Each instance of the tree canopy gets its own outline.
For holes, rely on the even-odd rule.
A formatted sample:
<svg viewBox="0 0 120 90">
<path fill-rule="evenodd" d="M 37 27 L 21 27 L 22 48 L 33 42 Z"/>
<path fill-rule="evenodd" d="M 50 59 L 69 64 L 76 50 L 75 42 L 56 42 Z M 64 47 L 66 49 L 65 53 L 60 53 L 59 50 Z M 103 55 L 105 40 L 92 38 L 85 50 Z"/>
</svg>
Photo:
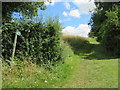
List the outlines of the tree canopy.
<svg viewBox="0 0 120 90">
<path fill-rule="evenodd" d="M 119 53 L 120 45 L 120 15 L 119 17 L 120 13 L 119 15 L 120 6 L 118 2 L 95 2 L 96 8 L 96 9 L 91 18 L 90 24 L 92 28 L 91 27 L 91 32 L 89 34 L 90 37 L 96 37 L 97 41 L 102 42 L 100 43 L 104 46 L 108 53 L 111 53 L 115 55 L 120 56 L 120 51 Z"/>
<path fill-rule="evenodd" d="M 41 10 L 45 10 L 46 9 L 46 5 L 45 7 L 44 2 L 2 2 L 2 18 L 8 20 L 6 19 L 10 19 L 13 12 L 19 12 L 29 17 L 36 16 L 37 14 L 38 6 Z"/>
</svg>

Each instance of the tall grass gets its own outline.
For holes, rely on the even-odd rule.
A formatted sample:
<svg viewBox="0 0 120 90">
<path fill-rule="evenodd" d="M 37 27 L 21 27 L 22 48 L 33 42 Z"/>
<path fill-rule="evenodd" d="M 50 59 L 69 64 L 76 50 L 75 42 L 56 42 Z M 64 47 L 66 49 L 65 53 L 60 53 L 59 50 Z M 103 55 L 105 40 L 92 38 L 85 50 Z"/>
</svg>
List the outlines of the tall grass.
<svg viewBox="0 0 120 90">
<path fill-rule="evenodd" d="M 68 43 L 71 47 L 74 53 L 78 55 L 85 53 L 91 52 L 91 51 L 93 47 L 94 46 L 90 44 L 88 40 L 88 38 L 78 36 L 70 35 L 63 35 L 63 40 Z"/>
</svg>

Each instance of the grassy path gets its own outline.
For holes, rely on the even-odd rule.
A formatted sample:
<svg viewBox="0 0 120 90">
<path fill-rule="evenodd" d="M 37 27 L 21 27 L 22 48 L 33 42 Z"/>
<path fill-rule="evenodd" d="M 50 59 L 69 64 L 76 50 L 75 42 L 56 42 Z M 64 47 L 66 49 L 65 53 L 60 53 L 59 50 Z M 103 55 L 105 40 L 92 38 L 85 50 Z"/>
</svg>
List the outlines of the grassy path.
<svg viewBox="0 0 120 90">
<path fill-rule="evenodd" d="M 78 56 L 78 64 L 77 68 L 76 68 L 71 76 L 71 78 L 69 78 L 68 83 L 63 86 L 65 88 L 117 88 L 118 86 L 118 59 L 111 59 L 107 57 L 109 56 L 104 55 L 104 52 L 102 53 L 103 52 L 99 49 L 101 49 L 98 45 L 97 47 L 98 43 L 94 40 L 90 39 L 88 40 L 89 42 L 89 46 L 88 44 L 89 49 L 87 47 L 87 50 L 86 48 L 87 46 L 80 48 L 82 47 L 79 47 L 78 42 L 79 42 L 81 41 L 81 38 L 80 41 L 79 40 L 78 38 L 74 38 L 74 39 L 75 40 L 70 40 L 72 41 L 71 43 L 69 39 L 69 42 L 70 44 L 73 48 L 74 53 L 78 55 L 75 56 Z M 84 51 L 85 52 L 79 52 L 78 50 L 79 50 L 83 49 L 81 50 Z M 82 53 L 82 55 L 78 54 L 81 53 Z M 78 47 L 76 46 L 74 45 L 78 45 Z M 93 46 L 93 47 L 91 46 L 92 44 Z M 72 39 L 73 39 L 73 37 L 71 38 Z M 90 50 L 91 51 L 87 51 L 89 50 Z"/>
<path fill-rule="evenodd" d="M 106 60 L 102 61 L 98 60 L 100 61 L 96 60 L 80 60 L 79 66 L 77 68 L 74 72 L 74 73 L 69 80 L 69 83 L 68 83 L 63 87 L 68 88 L 77 88 L 75 87 L 80 88 L 117 88 L 118 86 L 118 60 Z"/>
</svg>

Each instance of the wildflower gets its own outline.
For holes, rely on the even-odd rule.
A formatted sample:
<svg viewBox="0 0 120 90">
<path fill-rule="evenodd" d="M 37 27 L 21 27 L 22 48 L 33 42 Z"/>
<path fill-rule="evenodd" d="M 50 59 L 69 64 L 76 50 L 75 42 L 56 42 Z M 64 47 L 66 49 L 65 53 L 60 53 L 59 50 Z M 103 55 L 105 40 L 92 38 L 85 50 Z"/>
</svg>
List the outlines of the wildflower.
<svg viewBox="0 0 120 90">
<path fill-rule="evenodd" d="M 46 79 L 44 82 L 47 83 Z"/>
</svg>

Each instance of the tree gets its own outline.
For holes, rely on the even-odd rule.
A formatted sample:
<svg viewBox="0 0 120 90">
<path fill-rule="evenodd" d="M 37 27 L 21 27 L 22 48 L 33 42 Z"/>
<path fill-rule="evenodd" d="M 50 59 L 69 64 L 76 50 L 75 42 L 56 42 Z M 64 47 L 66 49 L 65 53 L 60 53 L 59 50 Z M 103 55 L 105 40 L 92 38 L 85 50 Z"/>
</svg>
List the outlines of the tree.
<svg viewBox="0 0 120 90">
<path fill-rule="evenodd" d="M 45 7 L 44 2 L 2 2 L 2 18 L 6 20 L 11 19 L 11 16 L 13 12 L 18 12 L 23 14 L 29 17 L 36 16 L 37 14 L 38 6 L 41 10 L 45 10 L 46 9 L 46 5 Z"/>
<path fill-rule="evenodd" d="M 95 4 L 97 8 L 96 9 L 96 10 L 93 14 L 91 18 L 90 24 L 92 28 L 90 33 L 89 34 L 90 37 L 96 37 L 97 39 L 97 41 L 101 42 L 102 46 L 107 50 L 107 53 L 109 53 L 118 57 L 120 57 L 120 51 L 119 53 L 120 45 L 120 24 L 119 20 L 120 22 L 119 10 L 120 8 L 119 3 L 115 2 L 96 2 Z"/>
</svg>

